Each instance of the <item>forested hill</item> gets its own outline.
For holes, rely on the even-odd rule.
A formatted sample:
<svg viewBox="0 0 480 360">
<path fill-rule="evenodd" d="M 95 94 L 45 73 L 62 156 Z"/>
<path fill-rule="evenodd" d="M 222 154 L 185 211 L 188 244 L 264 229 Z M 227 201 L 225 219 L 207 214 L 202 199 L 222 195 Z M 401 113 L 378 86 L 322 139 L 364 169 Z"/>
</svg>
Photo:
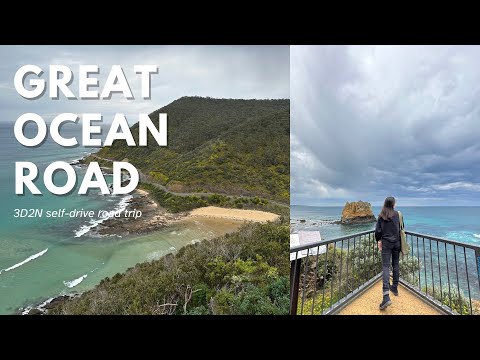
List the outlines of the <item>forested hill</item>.
<svg viewBox="0 0 480 360">
<path fill-rule="evenodd" d="M 211 192 L 237 195 L 258 196 L 288 203 L 289 199 L 289 132 L 290 104 L 288 99 L 274 100 L 219 99 L 196 97 L 183 97 L 151 113 L 150 117 L 158 127 L 158 113 L 166 113 L 168 117 L 168 147 L 159 147 L 150 134 L 147 147 L 128 147 L 123 139 L 115 141 L 112 146 L 101 149 L 99 153 L 101 157 L 120 161 L 125 158 L 143 172 L 150 175 L 153 180 L 176 192 Z M 131 127 L 133 135 L 138 141 L 138 124 Z"/>
</svg>

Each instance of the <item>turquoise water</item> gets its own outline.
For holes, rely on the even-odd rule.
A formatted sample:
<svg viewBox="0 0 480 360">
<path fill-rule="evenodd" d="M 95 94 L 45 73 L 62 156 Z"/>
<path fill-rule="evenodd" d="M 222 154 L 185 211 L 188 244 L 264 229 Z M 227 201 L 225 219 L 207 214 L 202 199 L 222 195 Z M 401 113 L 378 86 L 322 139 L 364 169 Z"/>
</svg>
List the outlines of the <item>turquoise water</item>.
<svg viewBox="0 0 480 360">
<path fill-rule="evenodd" d="M 480 299 L 480 288 L 478 284 L 477 261 L 474 250 L 468 249 L 464 252 L 463 247 L 440 244 L 437 251 L 437 242 L 425 239 L 407 236 L 411 248 L 410 255 L 417 259 L 421 270 L 414 275 L 420 279 L 420 286 L 432 285 L 450 292 L 459 290 L 465 298 Z M 480 246 L 480 207 L 398 207 L 404 216 L 405 228 L 408 231 L 440 237 L 472 245 Z M 332 223 L 341 219 L 342 207 L 316 207 L 291 205 L 291 233 L 295 233 L 301 230 L 319 230 L 323 240 L 332 239 L 360 232 L 375 229 L 375 223 L 360 225 L 344 225 Z M 380 207 L 373 207 L 373 213 L 377 216 L 381 209 Z M 480 272 L 480 262 L 478 266 Z"/>
<path fill-rule="evenodd" d="M 480 207 L 398 207 L 404 216 L 405 226 L 406 230 L 414 232 L 442 237 L 449 239 L 476 245 L 480 245 Z M 374 229 L 375 223 L 364 225 L 348 225 L 332 224 L 331 221 L 340 220 L 343 207 L 318 207 L 291 205 L 291 231 L 295 232 L 299 230 L 320 230 L 323 239 L 331 239 L 362 231 Z M 381 209 L 380 207 L 373 207 L 372 210 L 377 216 Z M 304 219 L 306 223 L 300 223 L 299 219 Z"/>
<path fill-rule="evenodd" d="M 81 147 L 71 148 L 64 148 L 49 140 L 37 148 L 26 148 L 17 142 L 13 133 L 13 123 L 0 125 L 0 200 L 0 314 L 14 313 L 19 308 L 61 294 L 81 291 L 91 288 L 103 278 L 125 270 L 139 262 L 156 259 L 193 241 L 214 237 L 237 228 L 238 222 L 226 222 L 216 223 L 212 220 L 188 220 L 148 235 L 133 237 L 122 236 L 97 238 L 89 236 L 88 232 L 80 236 L 82 227 L 90 225 L 90 219 L 74 218 L 13 218 L 15 208 L 54 210 L 64 209 L 69 210 L 112 210 L 118 208 L 119 204 L 125 196 L 103 196 L 96 190 L 90 191 L 88 196 L 79 196 L 76 191 L 67 196 L 58 196 L 48 193 L 43 185 L 42 174 L 47 165 L 54 161 L 65 161 L 70 162 L 98 149 Z M 30 161 L 38 166 L 40 175 L 36 183 L 43 195 L 39 196 L 29 195 L 21 196 L 15 195 L 15 161 Z M 80 135 L 81 131 L 80 127 L 74 124 L 66 124 L 62 130 L 65 137 Z M 59 172 L 53 180 L 57 186 L 65 183 L 64 172 Z M 79 180 L 76 186 L 77 191 L 86 169 L 77 166 L 76 170 Z M 26 132 L 27 136 L 33 130 L 27 125 Z M 107 182 L 111 183 L 111 177 L 106 176 Z"/>
</svg>

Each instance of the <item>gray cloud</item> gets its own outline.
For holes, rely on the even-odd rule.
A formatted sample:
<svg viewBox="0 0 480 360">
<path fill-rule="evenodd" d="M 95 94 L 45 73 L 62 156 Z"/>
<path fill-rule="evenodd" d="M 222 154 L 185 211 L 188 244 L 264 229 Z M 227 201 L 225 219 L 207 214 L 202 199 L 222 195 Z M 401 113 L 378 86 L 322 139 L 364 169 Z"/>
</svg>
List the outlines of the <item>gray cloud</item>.
<svg viewBox="0 0 480 360">
<path fill-rule="evenodd" d="M 363 199 L 378 204 L 388 195 L 393 195 L 406 205 L 478 205 L 480 198 L 480 71 L 478 67 L 480 46 L 292 46 L 290 64 L 292 109 L 291 134 L 291 203 L 325 205 L 342 204 L 347 200 Z"/>
<path fill-rule="evenodd" d="M 76 113 L 101 112 L 104 116 L 104 121 L 111 122 L 114 113 L 124 112 L 131 123 L 136 122 L 139 111 L 149 113 L 183 96 L 206 96 L 222 98 L 289 98 L 289 46 L 283 46 L 0 46 L 2 57 L 0 64 L 0 121 L 15 121 L 22 113 L 33 112 L 43 115 L 70 112 Z M 78 64 L 97 64 L 100 68 L 99 81 L 101 90 L 112 65 L 121 65 L 124 71 L 136 100 L 124 100 L 121 94 L 113 94 L 111 101 L 99 100 L 67 100 L 62 94 L 59 100 L 51 100 L 48 96 L 48 92 L 41 98 L 34 101 L 25 99 L 16 93 L 13 83 L 14 74 L 24 64 L 34 64 L 41 67 L 47 76 L 49 64 L 60 64 L 69 66 L 74 73 L 75 79 L 71 86 L 72 91 L 78 98 L 78 85 L 77 80 Z M 151 100 L 143 100 L 140 96 L 140 76 L 134 73 L 133 68 L 135 64 L 154 64 L 159 66 L 159 73 L 152 76 L 152 93 Z"/>
</svg>

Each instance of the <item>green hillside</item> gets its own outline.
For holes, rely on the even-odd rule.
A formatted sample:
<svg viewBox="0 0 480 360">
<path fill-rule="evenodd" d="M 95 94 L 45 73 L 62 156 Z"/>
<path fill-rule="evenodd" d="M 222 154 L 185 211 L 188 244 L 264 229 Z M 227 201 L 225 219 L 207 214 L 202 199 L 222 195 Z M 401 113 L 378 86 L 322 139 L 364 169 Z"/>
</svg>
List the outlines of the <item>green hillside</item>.
<svg viewBox="0 0 480 360">
<path fill-rule="evenodd" d="M 237 232 L 214 239 L 183 247 L 174 255 L 170 254 L 158 260 L 139 264 L 123 273 L 104 280 L 93 289 L 73 299 L 62 302 L 48 312 L 52 314 L 289 314 L 289 262 L 288 257 L 289 235 L 289 100 L 242 100 L 183 97 L 149 115 L 158 125 L 158 112 L 168 113 L 168 147 L 159 147 L 151 135 L 147 147 L 127 147 L 125 141 L 117 141 L 110 147 L 101 149 L 97 156 L 90 156 L 85 161 L 98 161 L 105 167 L 111 166 L 110 160 L 120 161 L 126 158 L 148 177 L 139 187 L 147 190 L 162 207 L 171 212 L 187 211 L 197 207 L 210 205 L 271 211 L 282 215 L 278 222 L 262 224 L 247 223 Z M 134 125 L 131 131 L 138 140 L 138 126 Z M 153 183 L 164 185 L 169 192 Z"/>
<path fill-rule="evenodd" d="M 170 190 L 176 192 L 208 192 L 260 197 L 289 203 L 289 100 L 259 100 L 219 99 L 195 97 L 183 97 L 150 114 L 151 120 L 158 125 L 158 113 L 168 113 L 168 147 L 159 147 L 150 135 L 147 147 L 127 147 L 124 140 L 116 140 L 112 146 L 101 149 L 98 155 L 107 159 L 120 160 L 127 159 L 152 180 L 166 186 Z M 138 126 L 134 125 L 131 131 L 138 140 Z"/>
<path fill-rule="evenodd" d="M 175 255 L 168 255 L 158 260 L 139 264 L 123 273 L 105 279 L 94 288 L 73 299 L 62 302 L 57 306 L 49 310 L 49 314 L 220 314 L 253 315 L 258 314 L 287 315 L 289 308 L 289 261 L 288 257 L 289 235 L 289 222 L 281 224 L 270 223 L 264 224 L 246 224 L 238 232 L 211 240 L 184 247 Z"/>
</svg>

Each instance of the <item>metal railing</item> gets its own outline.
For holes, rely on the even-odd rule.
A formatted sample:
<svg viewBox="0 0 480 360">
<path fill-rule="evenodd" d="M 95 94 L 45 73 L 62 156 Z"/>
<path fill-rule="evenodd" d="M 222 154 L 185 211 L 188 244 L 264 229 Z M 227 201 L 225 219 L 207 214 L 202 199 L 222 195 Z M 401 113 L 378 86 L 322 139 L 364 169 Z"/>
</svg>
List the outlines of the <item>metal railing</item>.
<svg viewBox="0 0 480 360">
<path fill-rule="evenodd" d="M 380 278 L 382 267 L 381 253 L 377 247 L 374 230 L 358 233 L 334 239 L 294 247 L 290 248 L 291 260 L 290 281 L 291 285 L 290 314 L 332 314 L 337 312 Z M 407 256 L 401 257 L 400 266 L 400 283 L 436 308 L 447 314 L 480 314 L 480 247 L 443 238 L 406 231 L 410 251 Z"/>
</svg>

